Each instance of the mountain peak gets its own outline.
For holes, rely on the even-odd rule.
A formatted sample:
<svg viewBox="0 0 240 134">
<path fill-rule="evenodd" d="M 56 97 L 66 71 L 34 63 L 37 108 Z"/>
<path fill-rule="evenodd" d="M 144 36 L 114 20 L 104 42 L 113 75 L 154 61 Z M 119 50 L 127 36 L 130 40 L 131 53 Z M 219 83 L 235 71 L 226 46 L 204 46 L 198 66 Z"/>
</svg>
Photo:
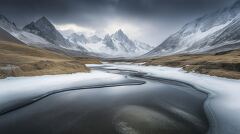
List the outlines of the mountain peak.
<svg viewBox="0 0 240 134">
<path fill-rule="evenodd" d="M 120 35 L 125 35 L 123 31 L 121 30 L 123 29 L 120 29 L 114 33 Z"/>
<path fill-rule="evenodd" d="M 104 37 L 104 39 L 106 39 L 111 38 L 109 34 L 106 34 Z"/>
<path fill-rule="evenodd" d="M 39 20 L 46 21 L 50 21 L 46 18 L 48 17 L 42 16 Z"/>
<path fill-rule="evenodd" d="M 39 33 L 40 32 L 44 32 L 47 36 L 47 34 L 51 34 L 50 31 L 53 32 L 53 31 L 59 35 L 59 34 L 54 25 L 44 16 L 42 17 L 35 22 L 32 22 L 24 27 L 23 29 L 29 32 L 31 32 L 35 34 Z"/>
<path fill-rule="evenodd" d="M 112 36 L 114 38 L 118 40 L 128 40 L 129 39 L 127 35 L 120 29 L 119 30 L 115 32 Z"/>
<path fill-rule="evenodd" d="M 37 27 L 40 31 L 44 31 L 48 34 L 51 34 L 46 32 L 54 32 L 58 34 L 60 37 L 61 35 L 60 34 L 55 27 L 47 18 L 47 17 L 44 16 L 42 17 L 38 20 L 36 21 L 34 25 L 36 26 L 34 27 Z"/>
<path fill-rule="evenodd" d="M 84 34 L 80 34 L 80 35 L 76 33 L 72 33 L 71 36 L 71 37 L 75 38 L 86 39 L 85 35 Z"/>
<path fill-rule="evenodd" d="M 119 33 L 123 33 L 123 31 L 124 30 L 120 29 L 116 32 Z"/>
<path fill-rule="evenodd" d="M 45 17 L 41 17 L 40 19 L 35 22 L 31 23 L 27 25 L 23 28 L 24 30 L 37 35 L 40 36 L 45 39 L 51 43 L 52 43 L 58 46 L 70 47 L 71 45 L 61 34 L 49 20 Z"/>
<path fill-rule="evenodd" d="M 8 18 L 3 15 L 0 14 L 0 20 L 3 20 L 9 23 L 13 23 L 9 21 Z"/>
<path fill-rule="evenodd" d="M 88 37 L 89 42 L 94 43 L 96 43 L 102 40 L 101 38 L 96 35 L 91 35 L 93 36 Z"/>
<path fill-rule="evenodd" d="M 52 23 L 47 19 L 48 18 L 44 16 L 42 17 L 38 20 L 37 19 L 36 24 L 43 24 L 52 25 Z"/>
<path fill-rule="evenodd" d="M 3 15 L 0 14 L 0 27 L 7 31 L 17 30 L 18 29 L 15 24 L 16 23 L 11 22 L 8 18 Z"/>
<path fill-rule="evenodd" d="M 72 42 L 78 44 L 78 42 L 80 42 L 86 44 L 88 41 L 85 36 L 86 35 L 80 34 L 80 35 L 76 33 L 72 33 L 69 38 L 70 42 Z"/>
</svg>

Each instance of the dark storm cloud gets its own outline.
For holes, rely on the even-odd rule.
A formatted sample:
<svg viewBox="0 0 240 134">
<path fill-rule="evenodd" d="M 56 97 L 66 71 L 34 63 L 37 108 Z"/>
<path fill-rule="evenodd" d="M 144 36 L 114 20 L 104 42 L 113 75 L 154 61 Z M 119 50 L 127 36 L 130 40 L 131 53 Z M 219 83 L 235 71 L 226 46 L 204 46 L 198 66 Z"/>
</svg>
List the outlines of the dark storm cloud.
<svg viewBox="0 0 240 134">
<path fill-rule="evenodd" d="M 233 2 L 235 0 L 5 0 L 1 0 L 0 9 L 1 12 L 5 12 L 3 10 L 13 13 L 21 15 L 27 15 L 31 16 L 44 14 L 52 16 L 58 16 L 65 17 L 61 15 L 72 14 L 86 14 L 95 12 L 96 17 L 101 13 L 105 13 L 116 12 L 120 14 L 133 15 L 137 16 L 141 16 L 166 15 L 190 15 L 193 13 L 205 12 L 214 9 L 216 9 L 225 5 Z M 114 9 L 111 11 L 106 9 Z"/>
<path fill-rule="evenodd" d="M 159 29 L 154 32 L 164 32 L 168 35 L 173 32 L 177 30 L 180 26 L 192 19 L 204 14 L 227 6 L 234 2 L 236 0 L 0 0 L 0 13 L 5 15 L 18 24 L 22 26 L 25 24 L 42 16 L 46 16 L 50 18 L 54 23 L 60 24 L 69 23 L 73 23 L 92 28 L 97 29 L 106 26 L 109 21 L 114 18 L 119 17 L 126 20 L 131 21 L 146 23 L 154 25 L 155 29 Z"/>
<path fill-rule="evenodd" d="M 31 10 L 35 8 L 38 9 L 42 9 L 48 11 L 54 11 L 52 10 L 62 11 L 66 9 L 70 9 L 72 5 L 73 6 L 77 6 L 81 7 L 85 6 L 92 7 L 102 7 L 104 8 L 105 6 L 112 5 L 117 7 L 121 9 L 125 9 L 131 11 L 137 12 L 148 11 L 152 11 L 160 9 L 177 9 L 188 10 L 195 9 L 197 10 L 205 8 L 203 7 L 210 8 L 215 7 L 234 1 L 228 0 L 3 0 L 5 1 L 1 1 L 1 7 L 6 6 L 7 6 L 12 9 L 14 8 L 16 9 L 21 8 L 21 10 Z"/>
<path fill-rule="evenodd" d="M 155 14 L 159 13 L 163 13 L 165 14 L 170 12 L 171 13 L 179 14 L 180 13 L 188 13 L 201 11 L 206 10 L 210 10 L 215 9 L 232 2 L 234 0 L 120 0 L 118 4 L 118 7 L 120 7 L 120 9 L 125 9 L 125 11 L 129 11 L 137 13 L 141 13 L 146 14 L 151 13 Z"/>
</svg>

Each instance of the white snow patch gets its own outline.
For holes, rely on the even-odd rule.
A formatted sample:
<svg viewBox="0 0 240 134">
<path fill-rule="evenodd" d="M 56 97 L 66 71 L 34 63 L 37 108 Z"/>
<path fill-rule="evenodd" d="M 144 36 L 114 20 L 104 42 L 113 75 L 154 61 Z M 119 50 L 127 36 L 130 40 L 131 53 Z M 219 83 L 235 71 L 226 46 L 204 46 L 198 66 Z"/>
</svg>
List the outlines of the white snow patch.
<svg viewBox="0 0 240 134">
<path fill-rule="evenodd" d="M 218 31 L 222 29 L 228 25 L 233 21 L 231 20 L 229 21 L 224 24 L 213 27 L 210 29 L 204 32 L 203 33 L 200 29 L 196 32 L 198 33 L 195 33 L 193 37 L 195 38 L 192 40 L 197 39 L 199 40 L 204 38 L 212 34 L 213 34 Z"/>
<path fill-rule="evenodd" d="M 93 71 L 90 73 L 77 73 L 73 74 L 53 75 L 40 76 L 30 77 L 11 77 L 4 79 L 0 80 L 0 106 L 4 106 L 4 105 L 17 100 L 39 95 L 52 91 L 61 89 L 79 87 L 77 86 L 85 85 L 89 84 L 89 85 L 97 83 L 105 82 L 107 80 L 120 80 L 124 79 L 124 77 L 120 75 L 116 74 L 107 73 L 99 71 Z"/>
<path fill-rule="evenodd" d="M 189 35 L 185 36 L 182 37 L 179 43 L 180 44 L 178 50 L 172 53 L 172 54 L 184 52 L 188 49 L 192 47 L 193 45 L 197 45 L 201 43 L 199 42 L 203 42 L 207 39 L 205 38 L 211 37 L 211 35 L 218 34 L 220 34 L 216 32 L 219 32 L 231 23 L 234 20 L 231 20 L 227 22 L 221 25 L 220 25 L 213 27 L 210 29 L 206 31 L 202 32 L 201 29 L 197 29 L 196 32 L 193 33 Z M 202 48 L 198 48 L 201 46 L 197 46 L 194 50 L 191 50 L 191 52 L 208 51 L 207 50 L 211 49 L 211 47 L 207 47 L 209 46 Z M 195 43 L 198 42 L 200 43 Z M 203 50 L 200 50 L 201 49 Z"/>
<path fill-rule="evenodd" d="M 41 37 L 28 32 L 22 31 L 21 32 L 17 34 L 13 34 L 12 32 L 13 36 L 14 36 L 25 43 L 30 45 L 31 44 L 52 44 L 50 43 Z"/>
</svg>

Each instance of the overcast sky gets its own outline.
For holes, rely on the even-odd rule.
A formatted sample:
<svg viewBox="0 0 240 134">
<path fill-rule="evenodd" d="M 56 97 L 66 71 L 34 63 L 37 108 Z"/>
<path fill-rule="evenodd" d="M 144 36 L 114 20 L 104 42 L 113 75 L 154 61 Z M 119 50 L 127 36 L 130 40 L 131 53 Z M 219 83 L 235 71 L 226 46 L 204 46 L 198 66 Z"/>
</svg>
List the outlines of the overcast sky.
<svg viewBox="0 0 240 134">
<path fill-rule="evenodd" d="M 178 30 L 186 23 L 209 12 L 211 12 L 230 5 L 236 0 L 1 0 L 0 9 L 0 14 L 4 15 L 14 22 L 19 26 L 22 26 L 35 20 L 42 16 L 46 16 L 48 18 L 61 30 L 73 30 L 76 32 L 82 32 L 88 34 L 92 34 L 97 33 L 100 37 L 107 33 L 112 33 L 120 28 L 131 38 L 135 39 L 154 45 L 158 45 L 171 34 Z"/>
</svg>

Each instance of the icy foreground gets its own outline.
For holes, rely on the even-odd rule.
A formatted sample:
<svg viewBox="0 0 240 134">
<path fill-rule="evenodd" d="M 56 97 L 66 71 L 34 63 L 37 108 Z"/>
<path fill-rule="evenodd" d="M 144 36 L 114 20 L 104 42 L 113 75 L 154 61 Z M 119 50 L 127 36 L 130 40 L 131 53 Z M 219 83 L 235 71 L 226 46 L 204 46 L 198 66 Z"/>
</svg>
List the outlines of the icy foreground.
<svg viewBox="0 0 240 134">
<path fill-rule="evenodd" d="M 200 90 L 204 91 L 209 93 L 209 97 L 205 103 L 205 110 L 207 115 L 210 122 L 210 127 L 209 134 L 235 134 L 240 131 L 240 115 L 239 117 L 240 109 L 239 101 L 240 97 L 240 80 L 235 80 L 209 76 L 200 74 L 192 73 L 187 73 L 180 68 L 174 68 L 158 66 L 147 66 L 132 64 L 124 64 L 117 64 L 89 65 L 87 66 L 91 67 L 102 66 L 109 69 L 119 69 L 130 70 L 148 73 L 148 75 L 164 78 L 176 80 L 192 84 Z M 0 104 L 2 109 L 9 103 L 17 103 L 18 100 L 24 99 L 28 96 L 37 96 L 37 95 L 55 90 L 78 87 L 85 85 L 100 83 L 103 83 L 107 81 L 120 81 L 126 78 L 122 75 L 107 73 L 99 71 L 93 71 L 90 73 L 82 73 L 63 75 L 46 76 L 28 77 L 9 78 L 0 80 Z"/>
<path fill-rule="evenodd" d="M 180 68 L 175 68 L 156 66 L 149 66 L 125 64 L 106 64 L 108 69 L 121 69 L 138 71 L 147 73 L 152 76 L 170 79 L 176 80 L 184 82 L 191 84 L 195 86 L 199 89 L 209 93 L 209 97 L 205 103 L 205 109 L 210 122 L 210 128 L 209 132 L 212 134 L 236 134 L 236 132 L 240 132 L 240 115 L 239 117 L 240 109 L 240 104 L 239 106 L 240 98 L 240 80 L 235 80 L 223 78 L 209 76 L 200 74 L 192 73 L 187 73 Z"/>
<path fill-rule="evenodd" d="M 18 78 L 11 77 L 4 79 L 0 80 L 0 111 L 10 107 L 11 106 L 18 105 L 19 102 L 27 100 L 36 98 L 40 95 L 45 94 L 49 92 L 55 91 L 63 89 L 67 89 L 71 88 L 82 87 L 92 85 L 98 85 L 102 83 L 109 83 L 108 79 L 112 82 L 120 81 L 126 78 L 120 75 L 107 73 L 98 71 L 93 71 L 90 73 L 78 73 L 74 74 L 56 75 L 41 76 L 31 77 L 16 77 Z"/>
</svg>

